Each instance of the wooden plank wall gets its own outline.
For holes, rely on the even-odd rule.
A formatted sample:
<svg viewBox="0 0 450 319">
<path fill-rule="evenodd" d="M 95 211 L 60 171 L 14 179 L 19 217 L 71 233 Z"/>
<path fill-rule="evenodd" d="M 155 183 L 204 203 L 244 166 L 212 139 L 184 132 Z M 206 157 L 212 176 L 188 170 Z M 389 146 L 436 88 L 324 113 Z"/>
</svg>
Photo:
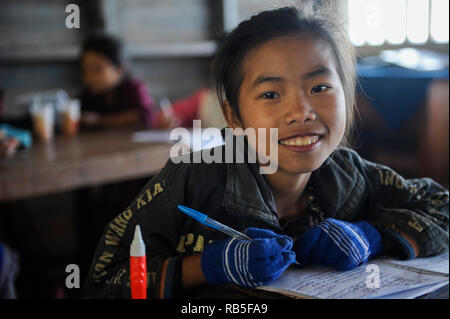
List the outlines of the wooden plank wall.
<svg viewBox="0 0 450 319">
<path fill-rule="evenodd" d="M 194 49 L 194 53 L 184 56 L 183 53 L 174 56 L 166 46 L 175 45 L 177 51 L 181 51 L 192 42 L 211 48 L 207 41 L 212 42 L 212 29 L 221 28 L 216 18 L 219 1 L 203 0 L 77 0 L 1 0 L 0 5 L 0 83 L 0 87 L 4 92 L 5 115 L 14 117 L 23 115 L 28 109 L 24 106 L 16 105 L 17 96 L 25 93 L 62 88 L 73 94 L 77 92 L 80 86 L 78 62 L 78 51 L 84 37 L 95 29 L 101 28 L 123 39 L 128 48 L 139 46 L 145 50 L 139 56 L 131 61 L 133 74 L 145 81 L 154 97 L 168 96 L 171 100 L 186 96 L 207 83 L 213 54 L 210 50 Z M 81 29 L 69 29 L 65 28 L 66 6 L 69 2 L 80 5 L 81 17 Z"/>
<path fill-rule="evenodd" d="M 83 29 L 67 29 L 65 26 L 65 21 L 67 14 L 64 10 L 69 3 L 75 3 L 78 1 L 64 0 L 5 0 L 0 2 L 0 35 L 0 51 L 9 51 L 38 50 L 43 48 L 76 45 L 81 41 Z"/>
<path fill-rule="evenodd" d="M 155 0 L 151 1 L 145 0 L 138 0 L 126 1 L 116 1 L 115 9 L 116 13 L 116 19 L 112 20 L 115 23 L 114 28 L 120 36 L 126 39 L 128 43 L 132 45 L 139 44 L 150 44 L 174 42 L 183 42 L 209 40 L 209 5 L 207 0 Z"/>
<path fill-rule="evenodd" d="M 65 89 L 71 94 L 77 93 L 80 86 L 78 60 L 78 51 L 84 37 L 96 29 L 102 29 L 123 39 L 131 54 L 133 74 L 143 79 L 156 99 L 166 96 L 173 100 L 184 97 L 208 83 L 210 76 L 209 70 L 214 54 L 214 41 L 223 32 L 226 19 L 232 17 L 230 26 L 234 27 L 240 21 L 265 8 L 272 8 L 295 3 L 298 0 L 47 0 L 1 0 L 0 6 L 0 87 L 3 91 L 4 115 L 11 117 L 19 117 L 27 112 L 27 106 L 15 103 L 20 94 L 55 89 Z M 69 3 L 79 4 L 81 17 L 81 29 L 66 29 L 65 20 L 68 14 L 64 10 Z"/>
</svg>

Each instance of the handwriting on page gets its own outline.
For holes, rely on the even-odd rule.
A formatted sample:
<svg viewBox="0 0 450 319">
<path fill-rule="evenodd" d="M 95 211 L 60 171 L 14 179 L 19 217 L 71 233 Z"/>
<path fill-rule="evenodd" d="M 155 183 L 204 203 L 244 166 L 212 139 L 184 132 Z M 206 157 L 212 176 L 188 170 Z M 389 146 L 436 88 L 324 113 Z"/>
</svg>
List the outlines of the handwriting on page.
<svg viewBox="0 0 450 319">
<path fill-rule="evenodd" d="M 425 258 L 415 258 L 417 259 L 402 261 L 404 260 L 395 260 L 387 258 L 383 258 L 379 260 L 385 262 L 394 266 L 397 265 L 403 266 L 407 268 L 411 267 L 444 274 L 449 274 L 449 253 L 447 252 L 437 256 Z"/>
<path fill-rule="evenodd" d="M 331 268 L 316 266 L 312 266 L 302 269 L 291 267 L 276 281 L 270 285 L 273 288 L 298 294 L 319 298 L 353 299 L 354 298 L 377 298 L 408 290 L 417 294 L 417 289 L 442 282 L 442 278 L 413 272 L 407 272 L 403 270 L 387 266 L 381 263 L 373 262 L 380 268 L 380 281 L 379 288 L 369 288 L 366 284 L 367 273 L 365 269 L 364 265 L 350 271 L 343 272 L 339 272 Z"/>
</svg>

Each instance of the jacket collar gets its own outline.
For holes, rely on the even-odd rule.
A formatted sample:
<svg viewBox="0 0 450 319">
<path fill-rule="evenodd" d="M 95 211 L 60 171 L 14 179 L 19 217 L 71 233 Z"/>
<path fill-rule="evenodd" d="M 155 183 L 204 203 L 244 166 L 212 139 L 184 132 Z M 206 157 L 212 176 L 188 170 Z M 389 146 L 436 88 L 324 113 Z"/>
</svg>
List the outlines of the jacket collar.
<svg viewBox="0 0 450 319">
<path fill-rule="evenodd" d="M 363 176 L 354 164 L 356 153 L 346 148 L 336 150 L 326 161 L 322 166 L 311 174 L 310 182 L 319 205 L 322 209 L 326 217 L 336 217 L 344 219 L 350 219 L 362 198 L 366 187 L 366 182 Z M 259 172 L 259 166 L 255 163 L 246 162 L 241 164 L 227 163 L 227 177 L 223 202 L 224 207 L 231 212 L 258 217 L 280 228 L 274 198 L 266 179 Z M 245 148 L 247 153 L 247 144 Z"/>
<path fill-rule="evenodd" d="M 237 138 L 233 135 L 233 163 L 226 163 L 227 171 L 227 176 L 223 201 L 223 205 L 227 211 L 234 214 L 245 215 L 259 218 L 279 228 L 275 200 L 267 182 L 262 174 L 259 173 L 259 167 L 255 160 L 249 160 L 249 156 L 247 140 L 243 139 L 244 144 L 238 144 L 243 141 Z M 243 150 L 244 163 L 236 163 L 236 153 Z M 224 129 L 222 132 L 224 138 Z"/>
<path fill-rule="evenodd" d="M 324 162 L 320 168 L 313 172 L 311 176 L 311 182 L 317 202 L 323 211 L 326 217 L 334 217 L 346 220 L 351 220 L 354 216 L 359 205 L 365 195 L 365 191 L 367 187 L 367 183 L 357 163 L 361 163 L 361 159 L 355 151 L 347 148 L 339 148 Z"/>
</svg>

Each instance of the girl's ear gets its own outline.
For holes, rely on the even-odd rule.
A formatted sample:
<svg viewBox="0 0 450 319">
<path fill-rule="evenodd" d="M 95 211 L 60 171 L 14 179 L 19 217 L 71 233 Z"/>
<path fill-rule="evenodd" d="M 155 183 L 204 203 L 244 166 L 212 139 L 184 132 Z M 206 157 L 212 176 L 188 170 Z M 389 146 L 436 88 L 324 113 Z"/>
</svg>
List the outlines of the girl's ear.
<svg viewBox="0 0 450 319">
<path fill-rule="evenodd" d="M 239 127 L 241 126 L 236 114 L 235 113 L 228 100 L 225 100 L 222 108 L 224 117 L 229 127 L 235 129 L 233 128 Z"/>
</svg>

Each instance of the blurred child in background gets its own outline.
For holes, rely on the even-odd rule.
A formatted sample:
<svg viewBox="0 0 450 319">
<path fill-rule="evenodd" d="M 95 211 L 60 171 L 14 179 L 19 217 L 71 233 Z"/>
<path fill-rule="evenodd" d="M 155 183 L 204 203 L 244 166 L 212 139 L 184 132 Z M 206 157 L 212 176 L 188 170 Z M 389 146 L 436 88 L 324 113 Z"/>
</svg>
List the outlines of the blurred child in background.
<svg viewBox="0 0 450 319">
<path fill-rule="evenodd" d="M 116 126 L 143 123 L 148 127 L 153 127 L 153 100 L 148 91 L 145 84 L 139 80 L 132 77 L 125 71 L 123 45 L 118 39 L 104 34 L 96 34 L 86 39 L 83 45 L 80 59 L 83 85 L 83 90 L 80 96 L 82 108 L 81 123 L 85 126 Z"/>
</svg>

